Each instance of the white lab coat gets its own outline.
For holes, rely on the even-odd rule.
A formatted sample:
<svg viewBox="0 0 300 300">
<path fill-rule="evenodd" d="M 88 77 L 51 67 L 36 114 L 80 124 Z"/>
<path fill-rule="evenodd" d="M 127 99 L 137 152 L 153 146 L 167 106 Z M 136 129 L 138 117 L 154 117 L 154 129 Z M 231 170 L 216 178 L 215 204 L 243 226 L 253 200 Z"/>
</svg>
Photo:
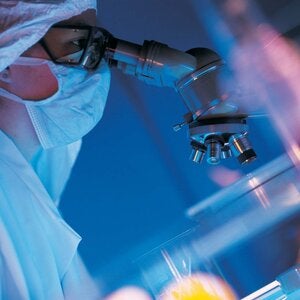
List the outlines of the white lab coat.
<svg viewBox="0 0 300 300">
<path fill-rule="evenodd" d="M 81 238 L 75 231 L 70 228 L 62 218 L 55 203 L 58 199 L 67 179 L 80 147 L 80 142 L 63 147 L 41 152 L 33 163 L 33 167 L 27 162 L 10 138 L 0 131 L 0 279 L 0 299 L 58 300 L 62 299 L 79 300 L 97 299 L 97 292 L 77 254 L 77 247 Z"/>
</svg>

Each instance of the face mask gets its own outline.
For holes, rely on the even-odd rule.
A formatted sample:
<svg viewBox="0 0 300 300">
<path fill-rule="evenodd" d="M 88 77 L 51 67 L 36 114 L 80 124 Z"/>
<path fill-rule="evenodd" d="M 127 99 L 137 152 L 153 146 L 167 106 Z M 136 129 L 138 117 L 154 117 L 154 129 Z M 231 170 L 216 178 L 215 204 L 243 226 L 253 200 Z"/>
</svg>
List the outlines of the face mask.
<svg viewBox="0 0 300 300">
<path fill-rule="evenodd" d="M 52 96 L 46 99 L 38 101 L 32 101 L 21 98 L 5 90 L 0 88 L 0 95 L 17 102 L 23 103 L 26 107 L 34 128 L 41 144 L 44 149 L 70 144 L 80 139 L 90 131 L 98 122 L 102 116 L 108 93 L 110 82 L 110 72 L 106 63 L 102 62 L 98 68 L 92 74 L 80 68 L 70 67 L 55 64 L 51 61 L 28 57 L 21 57 L 13 64 L 24 65 L 29 65 L 48 64 L 51 71 L 58 81 L 58 91 Z"/>
</svg>

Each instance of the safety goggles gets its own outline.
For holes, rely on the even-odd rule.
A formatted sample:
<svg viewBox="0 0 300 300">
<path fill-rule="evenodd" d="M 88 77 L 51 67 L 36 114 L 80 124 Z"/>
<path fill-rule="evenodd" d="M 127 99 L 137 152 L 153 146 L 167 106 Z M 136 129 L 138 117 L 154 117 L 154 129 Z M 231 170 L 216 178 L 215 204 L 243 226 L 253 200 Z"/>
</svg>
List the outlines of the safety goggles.
<svg viewBox="0 0 300 300">
<path fill-rule="evenodd" d="M 54 25 L 39 42 L 43 47 L 53 62 L 57 64 L 71 65 L 76 66 L 81 66 L 86 69 L 91 70 L 95 69 L 98 65 L 103 57 L 111 36 L 107 31 L 99 27 L 75 25 Z"/>
</svg>

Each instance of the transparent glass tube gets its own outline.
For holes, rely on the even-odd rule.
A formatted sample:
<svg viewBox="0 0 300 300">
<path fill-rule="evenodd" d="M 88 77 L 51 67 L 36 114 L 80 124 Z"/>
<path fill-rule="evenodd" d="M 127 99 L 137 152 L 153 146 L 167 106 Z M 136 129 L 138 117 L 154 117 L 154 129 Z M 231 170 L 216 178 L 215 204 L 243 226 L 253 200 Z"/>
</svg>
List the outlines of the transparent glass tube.
<svg viewBox="0 0 300 300">
<path fill-rule="evenodd" d="M 260 276 L 259 272 L 268 268 L 266 261 L 277 253 L 281 254 L 280 259 L 296 249 L 290 250 L 288 245 L 278 252 L 279 244 L 283 243 L 280 239 L 281 235 L 285 235 L 292 230 L 300 233 L 300 227 L 298 223 L 288 223 L 294 219 L 298 220 L 300 213 L 300 174 L 298 169 L 287 155 L 283 155 L 227 188 L 197 204 L 187 212 L 190 217 L 197 221 L 198 225 L 144 255 L 138 260 L 145 280 L 156 299 L 163 300 L 207 299 L 234 300 L 244 297 L 248 300 L 253 299 L 280 299 L 284 296 L 292 297 L 290 292 L 296 293 L 294 286 L 290 282 L 294 277 L 281 275 L 274 282 L 250 296 L 247 290 L 240 287 L 249 284 Z M 240 249 L 249 247 L 254 240 L 256 244 L 264 245 L 260 253 L 253 257 L 246 256 L 248 261 L 229 272 L 230 264 L 235 264 L 235 260 L 239 261 L 245 259 Z M 169 298 L 176 293 L 182 296 L 181 298 Z M 223 263 L 231 256 L 229 266 Z M 206 289 L 207 285 L 212 292 L 211 296 Z M 297 246 L 296 251 L 300 249 L 300 242 Z M 275 259 L 271 264 L 277 264 Z M 280 228 L 286 228 L 283 232 Z"/>
</svg>

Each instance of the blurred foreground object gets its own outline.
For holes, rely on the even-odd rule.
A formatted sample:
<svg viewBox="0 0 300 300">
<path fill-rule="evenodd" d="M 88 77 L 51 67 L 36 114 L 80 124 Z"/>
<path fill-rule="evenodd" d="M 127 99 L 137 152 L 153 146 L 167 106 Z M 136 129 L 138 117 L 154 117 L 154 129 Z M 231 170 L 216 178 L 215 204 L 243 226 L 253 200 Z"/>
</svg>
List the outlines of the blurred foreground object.
<svg viewBox="0 0 300 300">
<path fill-rule="evenodd" d="M 129 286 L 120 289 L 112 294 L 106 298 L 104 299 L 107 300 L 151 300 L 152 298 L 143 290 L 139 288 L 131 286 Z"/>
<path fill-rule="evenodd" d="M 180 294 L 176 292 L 176 283 L 185 292 L 181 285 L 187 278 L 187 286 L 195 293 L 202 293 L 202 287 L 197 285 L 197 280 L 188 280 L 190 278 L 194 278 L 194 274 L 208 274 L 208 278 L 222 278 L 225 285 L 232 287 L 240 299 L 272 281 L 295 263 L 299 248 L 299 243 L 296 238 L 300 231 L 299 221 L 300 207 L 299 167 L 295 165 L 288 155 L 284 155 L 265 165 L 251 174 L 242 178 L 238 181 L 192 207 L 186 212 L 188 217 L 196 221 L 198 225 L 151 250 L 138 259 L 138 263 L 141 269 L 145 282 L 156 299 L 167 299 L 172 296 L 171 300 L 178 299 Z M 204 297 L 185 299 L 205 299 Z M 187 297 L 193 297 L 192 291 Z"/>
<path fill-rule="evenodd" d="M 269 26 L 266 24 L 262 24 L 253 29 L 252 35 L 246 36 L 244 41 L 233 51 L 232 63 L 236 73 L 237 80 L 242 88 L 249 92 L 255 100 L 255 105 L 264 106 L 270 114 L 277 129 L 283 141 L 288 152 L 299 159 L 299 145 L 300 139 L 299 135 L 300 121 L 300 99 L 299 101 L 300 89 L 298 79 L 300 75 L 300 55 L 298 47 L 289 40 L 281 36 Z M 255 52 L 255 56 L 250 54 Z"/>
<path fill-rule="evenodd" d="M 237 298 L 235 294 L 228 284 L 219 278 L 215 276 L 206 274 L 196 273 L 192 275 L 184 278 L 178 282 L 174 283 L 167 287 L 163 296 L 158 299 L 165 300 L 199 300 L 197 299 L 206 300 L 236 300 Z"/>
<path fill-rule="evenodd" d="M 300 91 L 298 80 L 300 73 L 300 58 L 299 47 L 291 40 L 283 36 L 284 32 L 278 32 L 268 24 L 260 9 L 255 5 L 255 1 L 243 0 L 213 0 L 209 1 L 205 0 L 195 4 L 200 14 L 204 7 L 210 11 L 210 18 L 202 15 L 205 24 L 223 56 L 232 72 L 239 96 L 236 99 L 238 107 L 243 107 L 248 114 L 252 112 L 261 112 L 269 115 L 289 154 L 295 159 L 299 159 L 299 153 L 300 103 L 299 99 Z M 213 21 L 216 26 L 211 27 Z M 273 3 L 270 2 L 270 9 Z"/>
</svg>

